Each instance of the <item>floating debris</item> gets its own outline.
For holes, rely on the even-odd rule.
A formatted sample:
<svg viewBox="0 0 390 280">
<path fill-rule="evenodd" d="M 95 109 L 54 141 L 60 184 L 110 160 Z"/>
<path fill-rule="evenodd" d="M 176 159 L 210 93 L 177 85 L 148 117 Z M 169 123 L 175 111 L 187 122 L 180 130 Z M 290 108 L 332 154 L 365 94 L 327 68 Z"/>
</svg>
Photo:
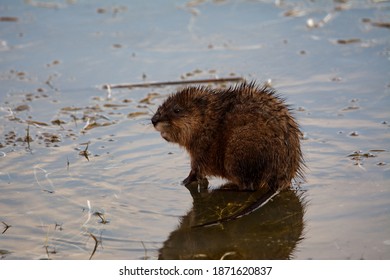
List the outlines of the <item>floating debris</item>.
<svg viewBox="0 0 390 280">
<path fill-rule="evenodd" d="M 66 7 L 66 5 L 53 2 L 48 2 L 29 0 L 25 0 L 24 2 L 34 7 L 46 8 L 51 9 L 58 9 Z"/>
<path fill-rule="evenodd" d="M 3 16 L 1 17 L 0 18 L 0 22 L 17 22 L 18 20 L 18 18 L 17 17 Z"/>
<path fill-rule="evenodd" d="M 107 98 L 109 101 L 112 97 L 112 94 L 111 87 L 108 83 L 106 86 L 107 94 Z"/>
<path fill-rule="evenodd" d="M 382 22 L 372 21 L 372 20 L 368 18 L 364 18 L 363 17 L 362 22 L 366 23 L 370 23 L 372 26 L 384 28 L 390 28 L 390 22 Z"/>
<path fill-rule="evenodd" d="M 44 140 L 45 143 L 54 143 L 61 142 L 61 137 L 58 135 L 53 133 L 45 132 L 44 133 L 43 132 L 39 138 L 39 139 Z"/>
<path fill-rule="evenodd" d="M 103 213 L 97 211 L 93 213 L 94 216 L 98 216 L 101 220 L 99 223 L 106 224 L 110 222 L 105 218 L 105 217 Z"/>
<path fill-rule="evenodd" d="M 353 38 L 351 39 L 338 39 L 336 42 L 339 44 L 347 44 L 360 43 L 361 41 L 362 40 L 357 38 Z"/>
<path fill-rule="evenodd" d="M 148 112 L 134 112 L 130 113 L 126 116 L 129 118 L 135 118 L 142 115 L 148 115 Z"/>
<path fill-rule="evenodd" d="M 3 234 L 11 227 L 13 226 L 9 225 L 3 221 L 2 220 L 2 224 L 4 225 L 4 230 L 2 231 L 2 235 Z"/>
<path fill-rule="evenodd" d="M 343 109 L 341 110 L 343 111 L 347 111 L 356 110 L 360 109 L 360 107 L 355 105 L 352 105 L 347 107 Z"/>
<path fill-rule="evenodd" d="M 59 65 L 60 63 L 60 61 L 59 60 L 56 60 L 52 61 L 53 62 L 47 64 L 46 66 L 49 67 L 56 66 L 54 65 Z"/>
<path fill-rule="evenodd" d="M 390 28 L 390 22 L 372 22 L 371 24 L 376 27 L 389 28 Z"/>
<path fill-rule="evenodd" d="M 29 110 L 30 108 L 30 106 L 26 104 L 22 104 L 24 105 L 20 105 L 15 108 L 14 107 L 14 111 L 18 112 L 25 111 Z"/>
<path fill-rule="evenodd" d="M 90 130 L 97 127 L 102 127 L 109 126 L 113 124 L 114 123 L 110 122 L 99 123 L 95 121 L 90 121 L 90 118 L 88 118 L 86 123 L 82 130 L 82 132 L 84 132 L 88 130 Z"/>
<path fill-rule="evenodd" d="M 336 77 L 332 77 L 331 80 L 333 82 L 338 82 L 342 81 L 342 78 L 338 76 L 334 76 Z"/>
<path fill-rule="evenodd" d="M 84 108 L 78 107 L 63 107 L 65 108 L 61 108 L 61 111 L 69 112 L 78 111 L 82 110 Z"/>
<path fill-rule="evenodd" d="M 329 13 L 322 19 L 318 21 L 315 21 L 315 20 L 311 18 L 307 19 L 306 24 L 307 27 L 310 28 L 319 28 L 323 26 L 327 23 L 333 18 L 333 14 Z"/>
<path fill-rule="evenodd" d="M 118 88 L 126 88 L 130 89 L 138 87 L 155 87 L 166 86 L 177 85 L 190 84 L 211 83 L 215 83 L 236 82 L 245 81 L 245 79 L 241 77 L 230 77 L 228 78 L 213 78 L 209 79 L 189 80 L 174 81 L 158 82 L 143 83 L 125 84 L 118 84 L 110 85 L 107 84 L 103 85 L 103 89 L 107 89 L 109 85 L 110 87 L 111 89 Z"/>
<path fill-rule="evenodd" d="M 348 155 L 348 157 L 353 157 L 351 158 L 358 157 L 362 157 L 367 158 L 376 157 L 376 155 L 375 155 L 370 152 L 363 153 L 362 151 L 354 151 L 354 152 Z"/>
<path fill-rule="evenodd" d="M 388 150 L 382 149 L 372 149 L 368 151 L 372 152 L 385 152 Z"/>
<path fill-rule="evenodd" d="M 62 225 L 64 224 L 60 224 L 56 222 L 55 221 L 55 226 L 54 230 L 55 230 L 59 229 L 57 230 L 62 231 L 63 229 Z"/>
<path fill-rule="evenodd" d="M 86 148 L 84 150 L 79 152 L 79 156 L 80 155 L 84 156 L 89 162 L 89 155 L 92 154 L 88 151 L 89 143 L 89 142 L 85 143 L 83 143 L 80 145 L 85 145 L 86 144 Z"/>
<path fill-rule="evenodd" d="M 50 122 L 54 125 L 55 125 L 62 126 L 60 125 L 66 124 L 66 122 L 59 119 L 57 119 Z"/>
<path fill-rule="evenodd" d="M 120 104 L 113 104 L 107 103 L 109 104 L 105 104 L 102 106 L 108 108 L 112 108 L 116 109 L 122 107 L 126 107 L 126 105 Z"/>
<path fill-rule="evenodd" d="M 27 123 L 30 125 L 39 126 L 37 127 L 42 126 L 48 126 L 50 125 L 44 122 L 37 121 L 31 120 L 27 120 Z"/>
<path fill-rule="evenodd" d="M 153 105 L 153 104 L 152 100 L 158 97 L 160 97 L 160 94 L 158 93 L 149 93 L 146 97 L 140 100 L 139 103 L 150 104 L 148 105 Z"/>
<path fill-rule="evenodd" d="M 360 151 L 355 151 L 347 156 L 348 157 L 355 162 L 353 163 L 364 171 L 365 169 L 362 165 L 363 161 L 366 159 L 370 158 L 374 158 L 379 156 L 373 153 L 384 152 L 387 150 L 379 149 L 372 149 L 367 152 Z M 385 166 L 386 164 L 384 161 L 376 163 L 377 166 Z"/>
<path fill-rule="evenodd" d="M 298 17 L 302 16 L 306 14 L 305 11 L 301 10 L 299 10 L 295 8 L 296 9 L 293 9 L 286 11 L 283 15 L 287 17 Z"/>
<path fill-rule="evenodd" d="M 94 239 L 95 243 L 94 248 L 89 258 L 89 260 L 91 260 L 96 251 L 98 244 L 100 243 L 95 236 L 91 233 L 88 234 Z"/>
<path fill-rule="evenodd" d="M 30 128 L 28 124 L 26 131 L 26 135 L 24 139 L 24 143 L 25 142 L 27 143 L 27 147 L 30 151 L 30 144 L 33 140 L 31 136 L 30 135 Z"/>
</svg>

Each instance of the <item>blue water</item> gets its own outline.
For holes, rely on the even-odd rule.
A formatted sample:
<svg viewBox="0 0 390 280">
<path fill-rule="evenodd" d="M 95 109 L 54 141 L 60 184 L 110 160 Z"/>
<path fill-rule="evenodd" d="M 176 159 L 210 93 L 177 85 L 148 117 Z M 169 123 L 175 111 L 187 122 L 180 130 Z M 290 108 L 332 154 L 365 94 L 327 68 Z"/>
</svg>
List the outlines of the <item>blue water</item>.
<svg viewBox="0 0 390 280">
<path fill-rule="evenodd" d="M 234 249 L 222 247 L 238 240 L 232 257 L 314 259 L 390 259 L 390 253 L 390 152 L 389 132 L 390 116 L 390 47 L 388 2 L 352 1 L 346 3 L 314 1 L 283 1 L 278 5 L 273 1 L 117 1 L 113 4 L 106 1 L 2 1 L 0 7 L 0 204 L 0 231 L 6 230 L 0 237 L 0 257 L 6 259 L 88 259 L 95 245 L 91 235 L 102 241 L 92 259 L 155 259 L 162 255 L 186 258 L 220 258 Z M 187 221 L 200 210 L 193 205 L 193 196 L 179 183 L 189 172 L 189 159 L 183 150 L 165 142 L 150 124 L 149 118 L 166 96 L 179 87 L 158 87 L 106 90 L 101 87 L 107 84 L 140 83 L 197 79 L 212 79 L 218 77 L 239 77 L 260 82 L 270 81 L 292 106 L 305 135 L 302 146 L 307 164 L 307 181 L 300 186 L 298 197 L 290 193 L 273 201 L 267 208 L 223 229 L 188 231 Z M 255 255 L 250 249 L 267 246 L 278 249 L 275 245 L 282 236 L 288 241 L 279 249 L 287 255 L 278 255 L 272 250 Z M 227 196 L 209 201 L 194 200 L 200 205 L 210 209 L 231 198 Z M 183 231 L 195 244 L 207 244 L 190 251 L 183 245 Z M 283 225 L 285 215 L 293 233 L 287 239 Z M 147 103 L 141 100 L 152 93 L 158 94 Z M 252 246 L 243 243 L 238 236 L 246 236 Z M 220 180 L 210 180 L 211 188 L 220 185 Z M 276 223 L 269 232 L 264 230 L 271 221 Z M 88 159 L 82 155 L 88 142 Z M 108 222 L 104 223 L 96 213 L 101 213 Z M 356 157 L 348 156 L 355 151 L 362 151 Z M 280 207 L 292 200 L 290 207 Z"/>
</svg>

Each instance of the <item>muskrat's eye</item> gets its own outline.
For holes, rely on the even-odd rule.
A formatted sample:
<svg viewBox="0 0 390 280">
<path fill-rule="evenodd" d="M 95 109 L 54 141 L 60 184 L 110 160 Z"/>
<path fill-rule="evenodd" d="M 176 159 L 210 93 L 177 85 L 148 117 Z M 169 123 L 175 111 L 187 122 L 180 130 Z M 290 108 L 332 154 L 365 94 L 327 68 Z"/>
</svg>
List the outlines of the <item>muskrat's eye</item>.
<svg viewBox="0 0 390 280">
<path fill-rule="evenodd" d="M 173 108 L 173 112 L 176 114 L 178 114 L 182 112 L 182 108 L 178 107 L 180 106 L 176 106 Z"/>
</svg>

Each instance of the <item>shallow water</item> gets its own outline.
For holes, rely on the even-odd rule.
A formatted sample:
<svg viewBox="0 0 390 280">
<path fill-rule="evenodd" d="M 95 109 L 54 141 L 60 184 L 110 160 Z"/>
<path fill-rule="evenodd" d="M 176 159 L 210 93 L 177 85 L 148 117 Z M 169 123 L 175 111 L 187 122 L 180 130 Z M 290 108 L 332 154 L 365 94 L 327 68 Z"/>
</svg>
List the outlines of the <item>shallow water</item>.
<svg viewBox="0 0 390 280">
<path fill-rule="evenodd" d="M 10 259 L 97 259 L 215 258 L 370 259 L 390 259 L 390 110 L 390 71 L 389 1 L 198 1 L 132 1 L 115 1 L 115 5 L 102 1 L 30 1 L 3 1 L 0 5 L 0 228 L 0 258 Z M 150 117 L 166 96 L 181 86 L 105 90 L 102 85 L 111 84 L 200 79 L 211 79 L 218 77 L 242 77 L 248 80 L 270 81 L 295 109 L 295 114 L 305 134 L 303 149 L 307 164 L 306 181 L 295 190 L 283 193 L 257 212 L 220 226 L 195 229 L 191 226 L 232 213 L 253 199 L 250 194 L 239 194 L 189 191 L 179 183 L 189 172 L 189 159 L 183 150 L 165 142 L 150 124 Z M 219 180 L 210 180 L 211 188 L 224 183 Z"/>
</svg>

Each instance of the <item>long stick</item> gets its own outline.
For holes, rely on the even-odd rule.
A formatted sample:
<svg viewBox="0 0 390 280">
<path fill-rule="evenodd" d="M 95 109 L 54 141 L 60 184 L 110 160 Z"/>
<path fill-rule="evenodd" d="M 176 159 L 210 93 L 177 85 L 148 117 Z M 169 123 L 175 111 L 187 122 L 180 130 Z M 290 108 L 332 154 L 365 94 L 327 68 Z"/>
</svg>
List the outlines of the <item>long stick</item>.
<svg viewBox="0 0 390 280">
<path fill-rule="evenodd" d="M 145 83 L 123 84 L 117 84 L 111 85 L 109 84 L 103 85 L 103 89 L 128 88 L 129 89 L 137 87 L 151 87 L 164 86 L 177 85 L 188 84 L 209 83 L 214 83 L 233 82 L 237 82 L 244 81 L 245 79 L 241 77 L 231 77 L 229 78 L 217 78 L 209 79 L 187 80 L 176 81 L 156 82 Z"/>
</svg>

